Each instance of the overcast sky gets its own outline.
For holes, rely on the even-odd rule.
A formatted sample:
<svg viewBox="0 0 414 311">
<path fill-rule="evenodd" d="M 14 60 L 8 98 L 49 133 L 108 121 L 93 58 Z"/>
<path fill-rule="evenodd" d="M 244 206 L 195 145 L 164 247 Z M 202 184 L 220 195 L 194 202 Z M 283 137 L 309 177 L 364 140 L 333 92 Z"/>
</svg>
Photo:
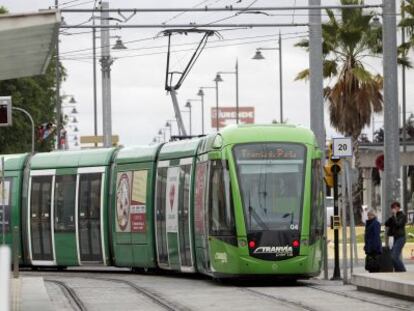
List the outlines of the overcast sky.
<svg viewBox="0 0 414 311">
<path fill-rule="evenodd" d="M 187 99 L 198 99 L 196 95 L 200 86 L 214 86 L 213 80 L 217 71 L 233 71 L 237 58 L 239 63 L 240 81 L 240 106 L 254 106 L 256 110 L 256 123 L 269 123 L 274 119 L 279 119 L 279 69 L 277 63 L 278 51 L 262 51 L 265 59 L 260 61 L 251 59 L 257 47 L 273 48 L 277 46 L 277 33 L 282 32 L 283 45 L 284 117 L 291 123 L 309 127 L 309 83 L 294 80 L 297 73 L 308 67 L 308 52 L 292 46 L 307 35 L 307 27 L 287 27 L 271 29 L 265 28 L 226 30 L 220 31 L 220 37 L 212 37 L 178 92 L 178 97 L 183 111 Z M 166 61 L 167 39 L 157 35 L 161 29 L 111 30 L 111 36 L 121 36 L 128 49 L 120 52 L 111 50 L 111 56 L 115 58 L 112 68 L 112 106 L 113 134 L 120 134 L 120 142 L 125 145 L 142 144 L 150 143 L 169 118 L 173 119 L 173 108 L 171 100 L 164 89 Z M 77 101 L 80 135 L 93 135 L 92 35 L 90 29 L 73 29 L 64 31 L 60 37 L 61 46 L 60 51 L 68 76 L 62 87 L 62 94 L 74 95 Z M 110 2 L 110 8 L 159 7 L 191 7 L 199 4 L 216 7 L 228 5 L 247 6 L 254 2 L 254 6 L 277 6 L 307 5 L 307 0 L 282 0 L 278 1 L 262 0 L 255 1 L 251 0 L 181 0 L 177 1 L 165 0 L 148 1 L 119 0 Z M 129 20 L 127 24 L 158 23 L 210 23 L 235 14 L 231 13 L 187 13 L 177 16 L 177 13 L 137 14 Z M 221 23 L 239 23 L 243 22 L 278 23 L 307 22 L 307 11 L 275 11 L 272 16 L 247 14 L 222 21 Z M 200 35 L 177 36 L 172 37 L 173 49 L 184 50 L 173 54 L 172 61 L 175 70 L 182 70 L 196 45 Z M 55 4 L 53 0 L 4 0 L 0 2 L 11 12 L 37 11 Z M 233 75 L 223 75 L 224 82 L 219 84 L 219 106 L 235 106 L 235 81 Z M 210 109 L 215 105 L 215 90 L 205 90 L 207 130 L 211 131 Z M 199 134 L 201 130 L 201 111 L 199 101 L 193 103 L 193 134 Z M 59 0 L 63 7 L 92 8 L 95 1 L 79 0 Z M 64 13 L 64 18 L 67 24 L 74 25 L 86 22 L 92 14 L 72 14 Z M 102 135 L 100 65 L 98 61 L 98 133 Z M 367 65 L 371 71 L 382 73 L 381 61 L 371 59 Z M 413 88 L 407 87 L 407 111 L 413 111 L 412 99 L 414 95 Z M 326 119 L 328 138 L 336 135 Z M 408 72 L 407 85 L 411 84 L 414 78 L 412 72 Z M 183 113 L 184 121 L 188 129 L 188 113 Z M 336 4 L 335 0 L 325 0 L 322 4 Z M 374 4 L 382 2 L 378 0 L 370 0 L 365 3 Z M 98 38 L 97 43 L 98 58 L 100 53 L 100 42 Z M 376 120 L 382 120 L 382 115 L 377 115 Z M 112 17 L 121 18 L 118 14 L 114 13 Z M 375 127 L 383 125 L 376 121 Z M 111 43 L 115 44 L 116 38 L 112 38 Z M 366 129 L 366 133 L 372 133 L 371 129 Z"/>
</svg>

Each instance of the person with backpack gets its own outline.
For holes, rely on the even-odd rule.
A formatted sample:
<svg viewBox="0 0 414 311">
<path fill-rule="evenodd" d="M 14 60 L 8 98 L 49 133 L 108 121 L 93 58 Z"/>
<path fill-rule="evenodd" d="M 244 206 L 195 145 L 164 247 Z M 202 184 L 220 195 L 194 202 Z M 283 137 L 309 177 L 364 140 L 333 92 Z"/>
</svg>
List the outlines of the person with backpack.
<svg viewBox="0 0 414 311">
<path fill-rule="evenodd" d="M 379 258 L 378 257 L 382 252 L 382 246 L 380 234 L 381 230 L 381 225 L 377 219 L 376 215 L 374 210 L 369 210 L 367 214 L 367 219 L 365 225 L 365 233 L 364 237 L 365 243 L 364 249 L 366 256 L 365 269 L 370 272 L 379 272 L 380 270 Z"/>
<path fill-rule="evenodd" d="M 396 201 L 391 204 L 391 211 L 392 215 L 385 223 L 385 225 L 388 229 L 388 236 L 393 236 L 394 240 L 393 245 L 391 251 L 391 255 L 394 268 L 395 272 L 405 272 L 406 270 L 405 266 L 401 259 L 402 250 L 406 242 L 406 237 L 405 226 L 407 222 L 407 217 L 401 210 L 401 206 L 399 202 Z"/>
</svg>

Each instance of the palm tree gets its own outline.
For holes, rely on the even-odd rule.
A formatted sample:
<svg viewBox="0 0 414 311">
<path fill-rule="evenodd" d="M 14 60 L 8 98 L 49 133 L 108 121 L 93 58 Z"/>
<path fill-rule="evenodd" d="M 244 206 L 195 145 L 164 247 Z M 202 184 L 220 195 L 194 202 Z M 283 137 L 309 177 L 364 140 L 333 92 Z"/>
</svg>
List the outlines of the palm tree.
<svg viewBox="0 0 414 311">
<path fill-rule="evenodd" d="M 401 9 L 404 16 L 401 20 L 399 24 L 400 27 L 404 27 L 404 28 L 407 32 L 409 36 L 409 37 L 408 41 L 402 44 L 401 44 L 399 48 L 401 53 L 407 53 L 410 48 L 414 48 L 414 0 L 403 0 L 401 4 Z"/>
<path fill-rule="evenodd" d="M 368 12 L 362 9 L 340 9 L 338 18 L 332 10 L 326 10 L 329 20 L 322 25 L 323 45 L 323 77 L 330 80 L 324 88 L 324 95 L 329 107 L 330 123 L 336 130 L 346 136 L 350 136 L 356 142 L 364 127 L 370 125 L 372 112 L 381 112 L 383 108 L 383 98 L 382 94 L 383 78 L 377 73 L 372 73 L 366 69 L 363 60 L 368 57 L 378 57 L 382 50 L 381 42 L 382 30 L 372 25 L 372 20 L 377 17 L 375 12 Z M 364 4 L 364 0 L 341 0 L 341 5 Z M 297 74 L 296 79 L 307 79 L 309 75 L 309 68 Z M 309 48 L 309 40 L 303 40 L 295 46 Z"/>
</svg>

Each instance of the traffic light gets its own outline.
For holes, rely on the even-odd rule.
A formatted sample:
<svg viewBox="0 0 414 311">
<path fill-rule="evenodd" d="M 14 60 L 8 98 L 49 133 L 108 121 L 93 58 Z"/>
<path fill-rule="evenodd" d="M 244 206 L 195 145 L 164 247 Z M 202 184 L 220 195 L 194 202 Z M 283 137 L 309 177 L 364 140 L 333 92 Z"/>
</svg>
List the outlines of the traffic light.
<svg viewBox="0 0 414 311">
<path fill-rule="evenodd" d="M 7 97 L 0 97 L 0 127 L 12 126 L 12 119 L 11 115 L 12 107 L 11 97 L 9 96 Z"/>
<path fill-rule="evenodd" d="M 334 186 L 334 179 L 333 175 L 335 174 L 339 174 L 342 168 L 342 166 L 341 159 L 335 158 L 333 158 L 332 145 L 332 143 L 330 143 L 328 149 L 328 159 L 325 165 L 324 166 L 324 179 L 327 186 L 331 188 Z"/>
</svg>

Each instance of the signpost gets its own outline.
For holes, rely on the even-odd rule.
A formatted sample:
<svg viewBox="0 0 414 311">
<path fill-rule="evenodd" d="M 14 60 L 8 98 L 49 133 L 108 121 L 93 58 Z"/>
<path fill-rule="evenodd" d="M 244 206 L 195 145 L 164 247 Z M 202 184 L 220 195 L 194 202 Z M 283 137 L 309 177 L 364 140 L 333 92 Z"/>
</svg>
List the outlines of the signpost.
<svg viewBox="0 0 414 311">
<path fill-rule="evenodd" d="M 217 114 L 218 116 L 218 127 L 221 128 L 227 125 L 232 124 L 237 124 L 237 112 L 236 107 L 218 107 L 218 115 L 215 107 L 211 109 L 211 124 L 212 128 L 217 128 Z M 244 124 L 250 124 L 254 123 L 255 119 L 255 111 L 254 107 L 238 107 L 238 117 L 239 123 Z"/>
<path fill-rule="evenodd" d="M 342 193 L 342 230 L 343 238 L 342 236 L 343 250 L 343 267 L 344 283 L 348 284 L 347 250 L 347 241 L 346 232 L 347 228 L 346 219 L 346 207 L 347 199 L 346 194 L 348 191 L 348 202 L 350 207 L 351 233 L 351 240 L 355 240 L 353 238 L 352 230 L 354 227 L 352 201 L 352 186 L 347 185 L 347 176 L 349 180 L 350 171 L 347 161 L 340 161 L 344 158 L 352 158 L 353 152 L 352 139 L 348 137 L 343 138 L 334 138 L 331 146 L 332 151 L 330 160 L 333 162 L 332 169 L 334 183 L 333 187 L 334 191 L 334 217 L 337 223 L 341 223 L 339 214 L 338 201 L 338 175 L 341 170 L 341 166 L 344 166 L 344 171 L 342 174 L 342 181 L 341 185 Z M 335 265 L 333 279 L 340 279 L 339 264 L 339 226 L 334 226 L 335 254 Z M 351 247 L 351 263 L 352 261 L 352 245 Z"/>
<path fill-rule="evenodd" d="M 12 100 L 11 96 L 0 96 L 0 127 L 4 127 L 11 126 L 12 124 Z"/>
</svg>

